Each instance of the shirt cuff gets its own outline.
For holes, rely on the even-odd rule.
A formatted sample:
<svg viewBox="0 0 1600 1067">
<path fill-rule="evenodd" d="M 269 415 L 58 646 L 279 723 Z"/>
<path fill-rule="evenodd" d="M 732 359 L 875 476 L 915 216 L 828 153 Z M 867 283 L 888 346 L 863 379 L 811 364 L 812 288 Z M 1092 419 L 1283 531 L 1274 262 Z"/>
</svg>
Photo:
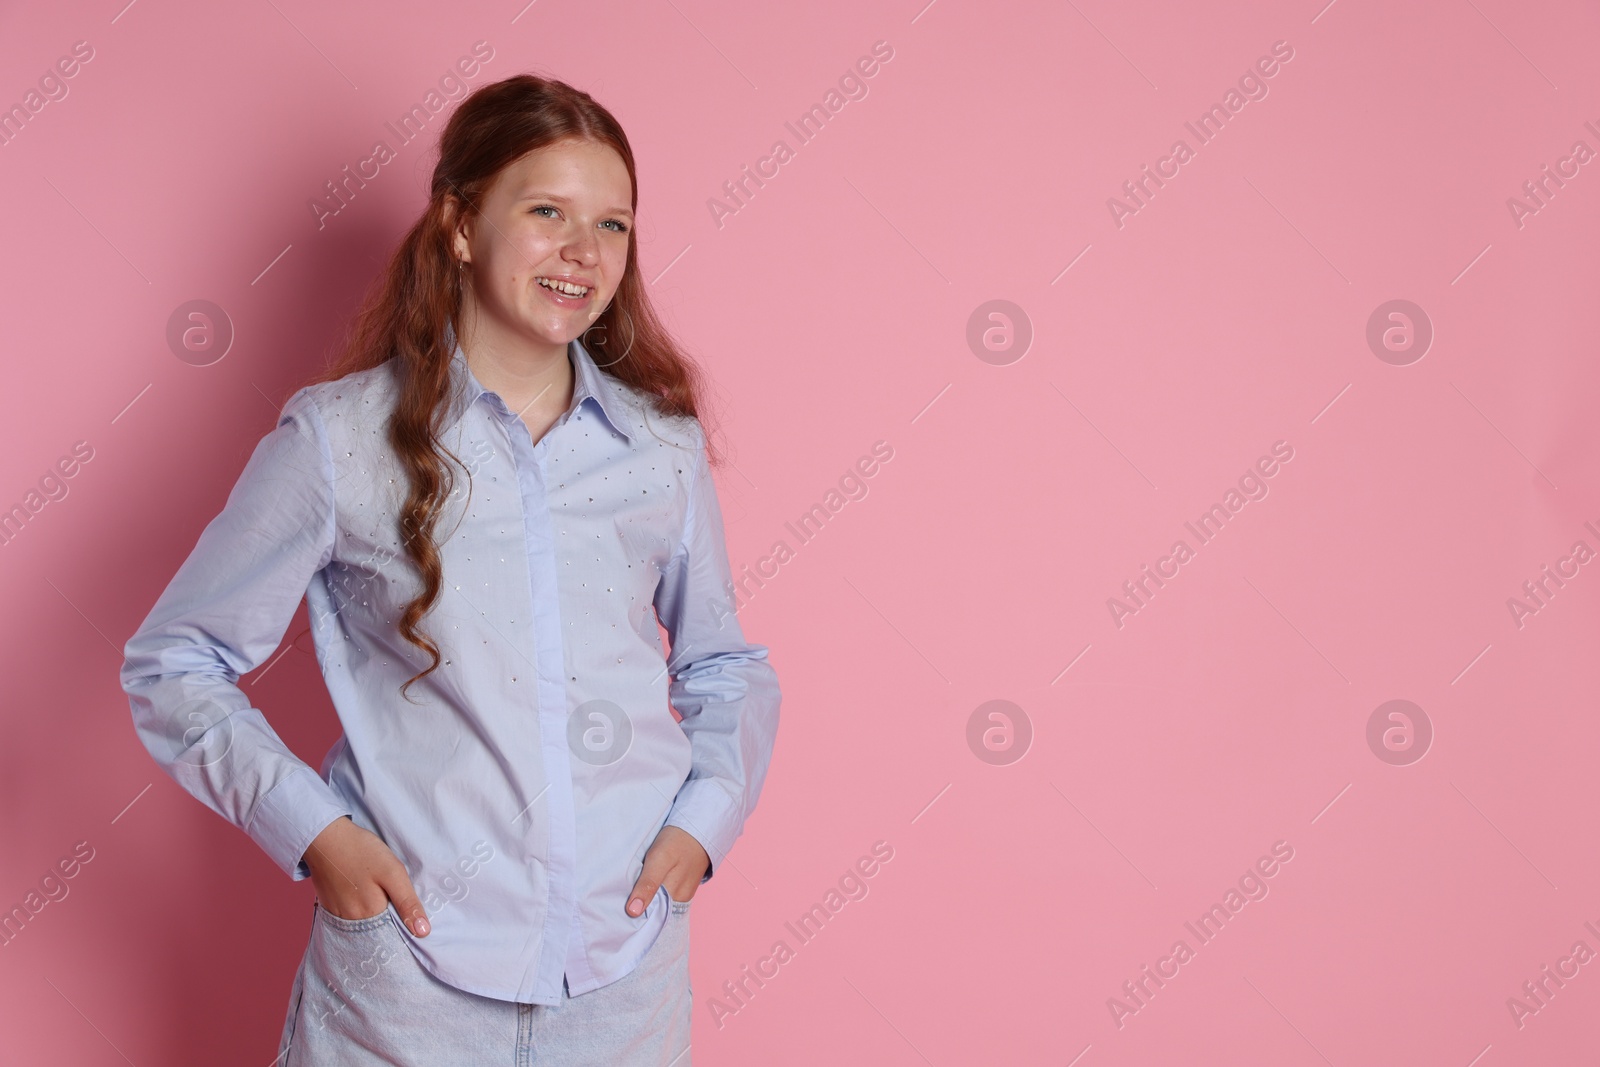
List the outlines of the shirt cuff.
<svg viewBox="0 0 1600 1067">
<path fill-rule="evenodd" d="M 738 806 L 721 782 L 714 778 L 700 778 L 686 780 L 678 791 L 665 823 L 676 826 L 693 836 L 707 852 L 710 862 L 699 884 L 707 882 L 742 830 L 742 820 Z"/>
<path fill-rule="evenodd" d="M 310 870 L 301 858 L 317 835 L 339 818 L 353 814 L 326 782 L 307 766 L 302 765 L 272 788 L 260 801 L 246 831 L 284 872 L 296 881 L 310 878 Z"/>
</svg>

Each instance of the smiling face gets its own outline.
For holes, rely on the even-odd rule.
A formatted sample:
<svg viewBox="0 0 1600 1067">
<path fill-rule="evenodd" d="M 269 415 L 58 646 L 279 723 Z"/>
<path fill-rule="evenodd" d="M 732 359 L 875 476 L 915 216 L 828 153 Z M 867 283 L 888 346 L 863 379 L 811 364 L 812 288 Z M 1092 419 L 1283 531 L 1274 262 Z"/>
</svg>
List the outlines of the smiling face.
<svg viewBox="0 0 1600 1067">
<path fill-rule="evenodd" d="M 624 274 L 634 221 L 630 205 L 632 186 L 625 163 L 613 148 L 597 142 L 567 140 L 531 151 L 501 170 L 483 197 L 478 215 L 460 221 L 453 236 L 453 252 L 468 263 L 467 274 L 471 281 L 462 315 L 469 326 L 462 343 L 484 343 L 503 354 L 521 350 L 549 355 L 564 354 L 567 343 L 581 335 L 608 306 Z"/>
</svg>

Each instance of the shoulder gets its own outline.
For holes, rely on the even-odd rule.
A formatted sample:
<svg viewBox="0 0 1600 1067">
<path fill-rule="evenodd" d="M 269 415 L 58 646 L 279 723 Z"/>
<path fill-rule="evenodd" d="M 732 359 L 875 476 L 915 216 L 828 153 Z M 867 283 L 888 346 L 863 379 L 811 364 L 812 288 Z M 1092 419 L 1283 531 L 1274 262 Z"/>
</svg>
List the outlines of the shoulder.
<svg viewBox="0 0 1600 1067">
<path fill-rule="evenodd" d="M 296 391 L 284 405 L 280 423 L 292 420 L 314 419 L 331 445 L 344 444 L 349 452 L 349 443 L 356 434 L 363 438 L 376 435 L 380 440 L 397 396 L 391 360 L 375 367 L 354 372 L 330 381 L 315 382 Z"/>
<path fill-rule="evenodd" d="M 389 422 L 399 394 L 396 362 L 390 361 L 331 380 L 313 382 L 298 389 L 285 403 L 279 428 L 294 423 L 303 440 L 300 468 L 308 473 L 314 468 L 310 450 L 316 449 L 315 472 L 321 477 L 335 532 L 335 559 L 365 558 L 369 563 L 379 546 L 398 545 L 397 523 L 409 490 L 409 476 L 402 459 L 389 441 Z"/>
<path fill-rule="evenodd" d="M 705 432 L 699 420 L 692 416 L 664 413 L 653 396 L 640 388 L 616 379 L 610 379 L 614 394 L 622 403 L 625 415 L 637 433 L 636 444 L 672 448 L 683 453 L 685 458 L 691 458 L 705 451 Z"/>
<path fill-rule="evenodd" d="M 376 403 L 394 403 L 394 371 L 390 360 L 362 371 L 351 371 L 343 377 L 324 382 L 315 382 L 296 391 L 291 399 L 314 404 L 323 417 L 338 413 L 353 413 Z"/>
<path fill-rule="evenodd" d="M 368 507 L 373 501 L 372 494 L 393 478 L 401 477 L 395 473 L 397 460 L 388 442 L 388 422 L 397 394 L 391 362 L 328 381 L 315 382 L 298 389 L 284 404 L 275 433 L 293 435 L 296 447 L 304 456 L 296 465 L 309 472 L 315 455 L 317 472 L 334 487 L 343 510 L 351 510 L 352 500 Z"/>
</svg>

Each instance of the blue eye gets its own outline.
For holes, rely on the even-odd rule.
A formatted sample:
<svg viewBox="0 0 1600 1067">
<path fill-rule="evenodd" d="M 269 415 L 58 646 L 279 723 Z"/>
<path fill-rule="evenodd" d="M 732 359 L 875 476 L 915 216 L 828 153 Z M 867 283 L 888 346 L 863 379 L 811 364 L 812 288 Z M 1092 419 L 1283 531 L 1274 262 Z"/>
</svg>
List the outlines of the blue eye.
<svg viewBox="0 0 1600 1067">
<path fill-rule="evenodd" d="M 624 234 L 629 233 L 629 226 L 620 220 L 612 219 L 606 221 L 601 225 L 612 225 L 616 227 L 613 232 Z M 549 211 L 559 213 L 559 209 L 549 204 L 540 204 L 530 209 L 530 213 Z"/>
</svg>

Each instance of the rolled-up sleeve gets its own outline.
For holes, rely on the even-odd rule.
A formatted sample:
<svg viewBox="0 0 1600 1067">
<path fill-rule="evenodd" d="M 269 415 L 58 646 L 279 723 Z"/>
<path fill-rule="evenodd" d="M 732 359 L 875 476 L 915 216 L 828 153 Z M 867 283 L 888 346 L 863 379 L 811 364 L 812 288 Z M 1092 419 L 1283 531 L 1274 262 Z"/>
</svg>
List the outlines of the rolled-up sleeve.
<svg viewBox="0 0 1600 1067">
<path fill-rule="evenodd" d="M 670 703 L 682 716 L 681 726 L 691 742 L 691 769 L 670 807 L 666 823 L 688 831 L 707 850 L 712 862 L 701 882 L 707 881 L 736 840 L 759 798 L 775 743 L 781 694 L 766 646 L 746 643 L 738 620 L 721 512 L 700 433 L 688 489 L 689 499 L 682 542 L 664 569 L 655 595 L 656 612 L 669 636 Z"/>
<path fill-rule="evenodd" d="M 125 648 L 119 680 L 128 695 L 136 734 L 158 764 L 181 787 L 252 838 L 286 874 L 299 881 L 311 874 L 300 858 L 320 830 L 351 811 L 315 770 L 293 754 L 237 685 L 239 677 L 261 665 L 278 646 L 310 581 L 330 560 L 334 541 L 333 467 L 325 429 L 312 396 L 303 388 L 287 401 L 277 427 L 261 439 L 226 501 Z"/>
</svg>

